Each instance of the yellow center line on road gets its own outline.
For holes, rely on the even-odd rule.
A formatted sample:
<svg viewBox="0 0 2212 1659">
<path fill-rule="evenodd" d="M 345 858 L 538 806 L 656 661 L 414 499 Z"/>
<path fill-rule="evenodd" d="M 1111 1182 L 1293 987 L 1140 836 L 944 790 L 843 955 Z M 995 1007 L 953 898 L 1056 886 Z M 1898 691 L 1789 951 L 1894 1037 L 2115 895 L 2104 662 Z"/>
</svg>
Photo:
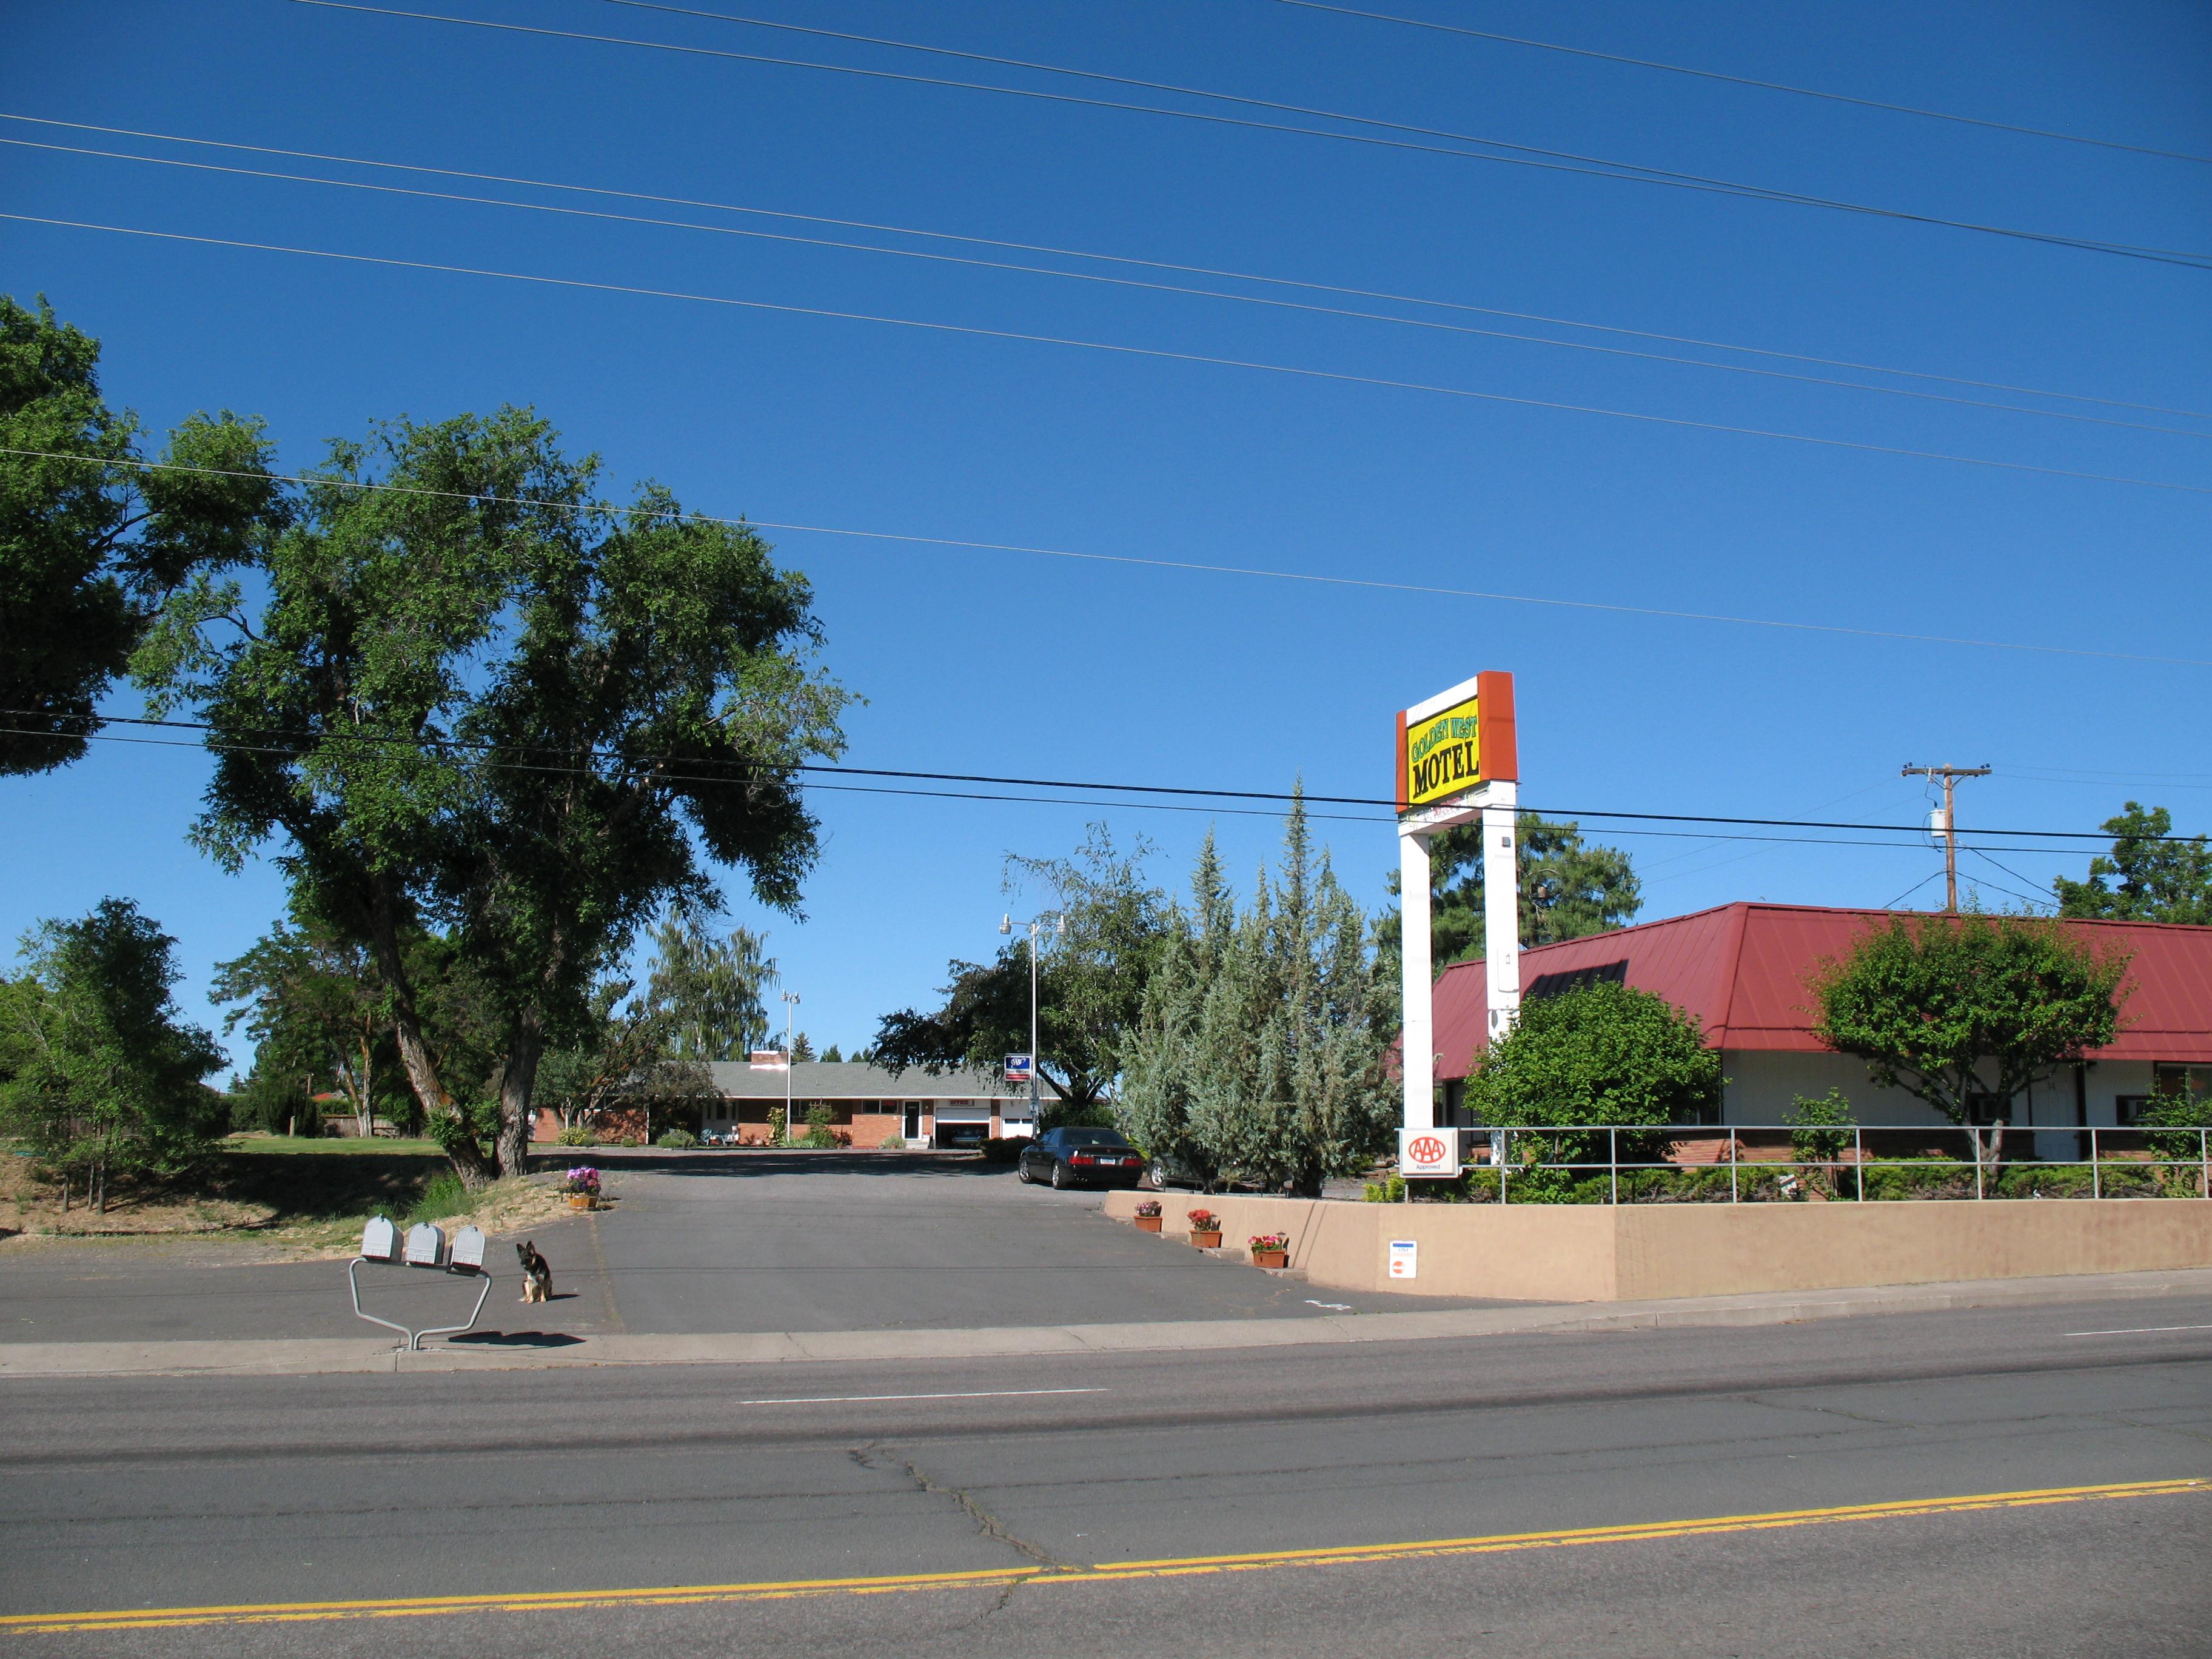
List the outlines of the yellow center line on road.
<svg viewBox="0 0 2212 1659">
<path fill-rule="evenodd" d="M 0 1634 L 54 1634 L 203 1626 L 732 1602 L 1024 1585 L 1080 1584 L 1492 1553 L 1793 1528 L 1808 1526 L 2212 1492 L 2212 1480 L 2179 1479 L 1910 1499 L 1844 1506 L 1458 1538 L 1110 1563 L 1076 1570 L 1028 1565 L 966 1571 L 703 1585 L 520 1592 L 386 1599 L 125 1609 L 0 1616 Z"/>
</svg>

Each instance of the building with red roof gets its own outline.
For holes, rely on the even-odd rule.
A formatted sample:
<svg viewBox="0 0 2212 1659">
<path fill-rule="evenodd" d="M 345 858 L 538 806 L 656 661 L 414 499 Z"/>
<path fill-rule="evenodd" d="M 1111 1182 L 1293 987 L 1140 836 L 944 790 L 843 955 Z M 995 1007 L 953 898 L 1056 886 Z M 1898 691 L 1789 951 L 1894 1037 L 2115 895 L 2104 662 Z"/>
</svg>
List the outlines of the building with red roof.
<svg viewBox="0 0 2212 1659">
<path fill-rule="evenodd" d="M 1520 967 L 1524 1002 L 1591 982 L 1618 982 L 1656 994 L 1695 1018 L 1724 1062 L 1723 1122 L 1778 1125 L 1795 1097 L 1841 1087 L 1865 1124 L 1928 1124 L 1942 1121 L 1931 1108 L 1904 1091 L 1875 1089 L 1863 1061 L 1827 1050 L 1814 1034 L 1814 1008 L 1806 981 L 1823 959 L 1842 957 L 1866 933 L 1886 925 L 1894 912 L 1741 902 L 1522 951 Z M 1989 1102 L 1988 1116 L 2038 1128 L 2124 1126 L 2159 1084 L 2185 1082 L 2199 1094 L 2212 1094 L 2212 927 L 2071 919 L 2061 924 L 2099 948 L 2116 948 L 2129 954 L 2120 1030 L 2113 1042 L 2013 1103 Z M 1461 1095 L 1487 1042 L 1485 963 L 1477 960 L 1448 968 L 1435 988 L 1436 1074 L 1443 1092 L 1443 1122 L 1468 1124 Z"/>
</svg>

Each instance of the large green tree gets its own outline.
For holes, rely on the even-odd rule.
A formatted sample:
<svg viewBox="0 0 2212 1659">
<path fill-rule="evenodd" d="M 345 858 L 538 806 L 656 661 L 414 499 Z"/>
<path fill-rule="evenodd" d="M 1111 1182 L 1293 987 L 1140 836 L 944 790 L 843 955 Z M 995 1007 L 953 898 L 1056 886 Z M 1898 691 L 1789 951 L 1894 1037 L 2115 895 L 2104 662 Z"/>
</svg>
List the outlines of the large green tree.
<svg viewBox="0 0 2212 1659">
<path fill-rule="evenodd" d="M 2212 924 L 2212 847 L 2205 836 L 2172 837 L 2171 815 L 2164 806 L 2147 809 L 2130 800 L 2121 814 L 2106 821 L 2102 829 L 2113 838 L 2112 854 L 2093 858 L 2084 881 L 2058 877 L 2053 881 L 2062 916 L 2172 922 L 2200 925 Z"/>
<path fill-rule="evenodd" d="M 1516 818 L 1516 886 L 1519 941 L 1524 948 L 1611 931 L 1632 921 L 1641 906 L 1640 886 L 1626 852 L 1584 842 L 1577 823 L 1547 820 L 1534 812 L 1521 812 Z M 1483 956 L 1486 868 L 1479 823 L 1468 823 L 1445 830 L 1432 839 L 1430 848 L 1431 963 L 1433 971 Z M 1398 979 L 1402 924 L 1400 911 L 1393 908 L 1376 924 L 1385 978 L 1395 986 Z M 1394 871 L 1386 881 L 1389 893 L 1399 893 L 1399 875 Z"/>
<path fill-rule="evenodd" d="M 1009 895 L 1030 893 L 1045 899 L 1038 962 L 1038 1077 L 1055 1097 L 1048 1117 L 1061 1121 L 1095 1115 L 1122 1067 L 1124 1040 L 1136 1020 L 1167 930 L 1167 900 L 1145 873 L 1152 848 L 1140 839 L 1131 850 L 1119 848 L 1104 825 L 1094 824 L 1072 859 L 1006 856 L 1004 884 Z M 884 1017 L 872 1048 L 875 1060 L 895 1073 L 914 1066 L 935 1073 L 963 1066 L 995 1070 L 1006 1054 L 1030 1048 L 1030 970 L 1026 933 L 1018 929 L 990 963 L 951 963 L 943 1006 L 933 1011 L 902 1010 Z"/>
<path fill-rule="evenodd" d="M 1818 1009 L 1814 1034 L 1832 1049 L 1863 1059 L 1876 1086 L 1904 1089 L 1968 1130 L 1977 1163 L 1996 1163 L 2002 1154 L 2002 1127 L 1972 1127 L 1989 1101 L 2002 1112 L 2025 1089 L 2112 1040 L 2118 1028 L 2128 955 L 2117 950 L 2096 951 L 2052 920 L 1969 913 L 1954 916 L 1896 916 L 1860 938 L 1847 953 L 1817 963 L 1808 981 Z"/>
<path fill-rule="evenodd" d="M 289 507 L 283 530 L 234 568 L 204 568 L 170 603 L 135 666 L 157 702 L 194 709 L 208 722 L 216 768 L 196 838 L 229 867 L 274 840 L 287 872 L 335 927 L 367 945 L 391 1001 L 395 1040 L 410 1085 L 466 1180 L 525 1168 L 537 1071 L 546 1049 L 592 1030 L 592 993 L 642 924 L 665 905 L 708 910 L 720 904 L 714 869 L 741 869 L 763 902 L 793 913 L 817 840 L 792 769 L 840 750 L 842 693 L 813 665 L 819 633 L 805 579 L 778 568 L 751 530 L 687 516 L 667 492 L 649 485 L 620 511 L 597 497 L 596 462 L 568 459 L 547 423 L 523 410 L 428 424 L 390 422 L 363 442 L 340 442 Z M 442 933 L 499 1022 L 498 1059 L 488 1089 L 441 1073 L 403 942 L 424 930 Z"/>
<path fill-rule="evenodd" d="M 126 900 L 110 898 L 79 921 L 44 922 L 24 940 L 25 974 L 0 984 L 0 1121 L 44 1160 L 84 1178 L 100 1207 L 114 1174 L 173 1175 L 189 1170 L 205 1155 L 223 1127 L 223 1101 L 201 1081 L 222 1064 L 222 1054 L 209 1032 L 182 1022 L 173 1000 L 175 941 Z"/>
<path fill-rule="evenodd" d="M 98 379 L 99 343 L 58 318 L 42 297 L 34 311 L 0 295 L 0 775 L 36 773 L 79 759 L 97 725 L 96 703 L 123 669 L 161 596 L 198 563 L 230 557 L 267 528 L 276 501 L 259 424 L 228 416 L 195 416 L 173 432 L 159 459 L 172 471 L 140 466 L 142 428 L 137 416 L 106 404 Z"/>
<path fill-rule="evenodd" d="M 1226 1176 L 1316 1197 L 1327 1176 L 1361 1169 L 1388 1144 L 1396 1116 L 1396 1093 L 1383 1064 L 1391 1021 L 1388 995 L 1377 980 L 1365 917 L 1334 877 L 1328 854 L 1314 849 L 1300 791 L 1286 823 L 1282 862 L 1273 878 L 1263 871 L 1249 908 L 1238 915 L 1209 836 L 1194 871 L 1191 910 L 1177 912 L 1129 1047 L 1120 1119 L 1138 1144 L 1192 1165 L 1210 1182 Z"/>
</svg>

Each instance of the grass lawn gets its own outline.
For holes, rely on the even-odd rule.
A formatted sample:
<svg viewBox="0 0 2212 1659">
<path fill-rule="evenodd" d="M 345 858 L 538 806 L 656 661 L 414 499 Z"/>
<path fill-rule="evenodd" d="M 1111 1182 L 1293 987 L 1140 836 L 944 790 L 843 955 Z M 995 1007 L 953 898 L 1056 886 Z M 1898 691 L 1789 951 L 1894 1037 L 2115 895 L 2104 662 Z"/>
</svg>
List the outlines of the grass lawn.
<svg viewBox="0 0 2212 1659">
<path fill-rule="evenodd" d="M 289 1137 L 239 1133 L 225 1138 L 222 1144 L 225 1152 L 314 1156 L 374 1157 L 398 1155 L 440 1158 L 443 1156 L 435 1142 L 427 1139 L 373 1139 L 325 1137 Z"/>
</svg>

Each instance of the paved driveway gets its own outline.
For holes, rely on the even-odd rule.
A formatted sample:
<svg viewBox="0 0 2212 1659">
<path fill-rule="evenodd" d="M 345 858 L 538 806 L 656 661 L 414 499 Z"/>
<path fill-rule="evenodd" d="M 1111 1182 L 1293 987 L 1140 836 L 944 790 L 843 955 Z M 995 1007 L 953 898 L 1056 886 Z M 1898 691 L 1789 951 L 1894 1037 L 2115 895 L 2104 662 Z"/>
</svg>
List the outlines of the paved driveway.
<svg viewBox="0 0 2212 1659">
<path fill-rule="evenodd" d="M 534 1239 L 553 1264 L 557 1300 L 545 1307 L 520 1307 L 511 1249 L 495 1244 L 495 1287 L 483 1324 L 490 1332 L 682 1334 L 752 1331 L 921 1328 L 1316 1316 L 1329 1308 L 1370 1311 L 1476 1304 L 1315 1289 L 1103 1219 L 1098 1194 L 1025 1187 L 1008 1170 L 940 1156 L 765 1153 L 602 1156 L 613 1207 L 535 1230 Z M 20 1240 L 0 1249 L 0 1341 L 356 1336 L 374 1332 L 351 1316 L 343 1262 L 247 1265 L 241 1252 L 210 1245 L 182 1249 L 128 1243 L 52 1245 Z M 440 1323 L 465 1316 L 475 1287 L 459 1279 L 394 1267 L 363 1267 L 364 1304 L 414 1324 Z"/>
</svg>

